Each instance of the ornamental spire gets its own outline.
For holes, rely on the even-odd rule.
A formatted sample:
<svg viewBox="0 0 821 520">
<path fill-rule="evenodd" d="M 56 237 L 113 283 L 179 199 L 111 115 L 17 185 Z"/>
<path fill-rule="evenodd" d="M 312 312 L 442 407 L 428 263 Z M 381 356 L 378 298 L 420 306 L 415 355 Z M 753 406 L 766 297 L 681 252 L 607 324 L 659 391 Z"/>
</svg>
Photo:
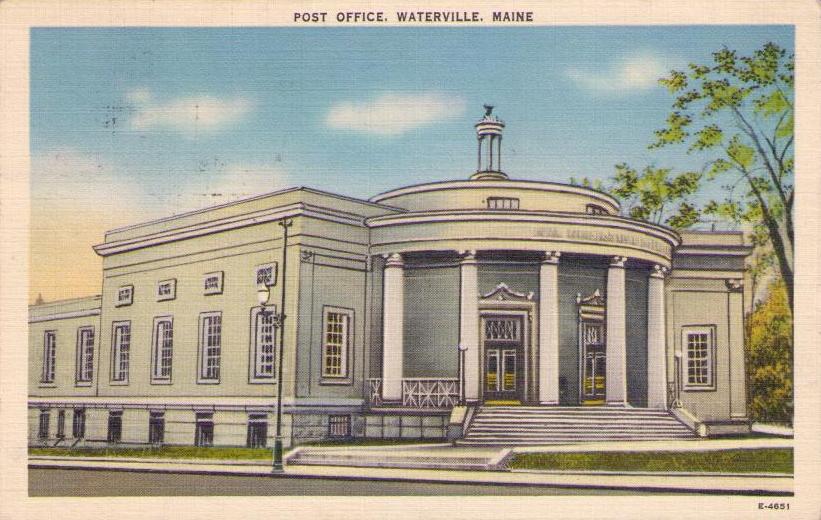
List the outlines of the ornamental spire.
<svg viewBox="0 0 821 520">
<path fill-rule="evenodd" d="M 478 143 L 478 161 L 476 173 L 471 176 L 471 180 L 504 180 L 509 177 L 501 171 L 501 149 L 502 133 L 505 126 L 504 122 L 492 113 L 494 105 L 484 104 L 485 113 L 483 118 L 475 124 Z"/>
</svg>

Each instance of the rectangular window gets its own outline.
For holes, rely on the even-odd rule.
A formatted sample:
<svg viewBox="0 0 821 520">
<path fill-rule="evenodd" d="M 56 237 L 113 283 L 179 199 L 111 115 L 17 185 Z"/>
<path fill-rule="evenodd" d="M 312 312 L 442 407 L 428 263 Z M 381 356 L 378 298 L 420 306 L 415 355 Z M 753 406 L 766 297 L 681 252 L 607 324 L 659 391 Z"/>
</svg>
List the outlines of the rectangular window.
<svg viewBox="0 0 821 520">
<path fill-rule="evenodd" d="M 56 364 L 56 331 L 45 331 L 44 336 L 43 360 L 41 383 L 54 383 Z"/>
<path fill-rule="evenodd" d="M 246 446 L 250 448 L 262 448 L 266 447 L 267 429 L 267 414 L 250 414 L 249 417 L 247 435 Z"/>
<path fill-rule="evenodd" d="M 220 377 L 221 335 L 221 312 L 203 313 L 200 318 L 200 382 L 218 382 Z"/>
<path fill-rule="evenodd" d="M 714 372 L 715 353 L 714 334 L 714 326 L 688 327 L 684 329 L 682 342 L 684 351 L 684 376 L 685 388 L 694 389 L 715 389 Z"/>
<path fill-rule="evenodd" d="M 112 358 L 111 377 L 112 381 L 121 382 L 128 382 L 129 372 L 130 350 L 130 321 L 125 321 L 121 322 L 112 322 Z"/>
<path fill-rule="evenodd" d="M 77 408 L 73 412 L 72 437 L 76 439 L 80 439 L 84 438 L 85 434 L 85 409 Z"/>
<path fill-rule="evenodd" d="M 115 307 L 131 305 L 133 301 L 133 285 L 120 286 L 117 292 L 117 301 L 116 299 Z"/>
<path fill-rule="evenodd" d="M 159 381 L 170 381 L 172 374 L 173 332 L 173 317 L 158 317 L 154 319 L 153 335 L 152 362 L 153 367 L 152 374 L 152 380 Z"/>
<path fill-rule="evenodd" d="M 515 210 L 519 209 L 519 198 L 495 197 L 489 197 L 487 200 L 488 209 L 494 209 Z"/>
<path fill-rule="evenodd" d="M 214 426 L 212 413 L 196 413 L 195 445 L 199 447 L 207 447 L 213 445 Z"/>
<path fill-rule="evenodd" d="M 345 378 L 348 374 L 348 357 L 351 335 L 351 324 L 353 316 L 353 310 L 330 307 L 324 308 L 323 327 L 322 362 L 322 376 L 330 378 Z"/>
<path fill-rule="evenodd" d="M 76 381 L 79 383 L 91 383 L 93 376 L 94 354 L 94 342 L 95 340 L 93 327 L 82 327 L 78 329 L 76 351 Z"/>
<path fill-rule="evenodd" d="M 205 274 L 203 280 L 204 295 L 221 294 L 223 290 L 223 272 L 219 271 Z"/>
<path fill-rule="evenodd" d="M 331 415 L 329 418 L 329 438 L 346 438 L 351 436 L 351 417 L 348 415 Z"/>
<path fill-rule="evenodd" d="M 59 410 L 58 412 L 56 437 L 59 439 L 65 438 L 65 410 Z"/>
<path fill-rule="evenodd" d="M 170 279 L 157 282 L 157 286 L 156 297 L 157 301 L 164 301 L 171 300 L 175 299 L 176 295 L 176 279 Z"/>
<path fill-rule="evenodd" d="M 38 439 L 42 440 L 46 440 L 48 438 L 49 428 L 50 415 L 48 410 L 41 410 L 39 415 L 38 434 Z"/>
<path fill-rule="evenodd" d="M 164 416 L 164 412 L 160 411 L 151 411 L 149 418 L 149 443 L 157 445 L 164 443 L 164 427 L 165 423 Z"/>
<path fill-rule="evenodd" d="M 110 411 L 108 419 L 107 442 L 111 443 L 117 443 L 121 441 L 122 429 L 122 411 Z"/>
<path fill-rule="evenodd" d="M 255 274 L 255 282 L 257 286 L 265 285 L 269 287 L 275 285 L 277 272 L 276 265 L 275 263 L 261 265 L 256 267 Z"/>
<path fill-rule="evenodd" d="M 252 327 L 251 342 L 252 369 L 250 375 L 252 381 L 272 381 L 275 376 L 275 345 L 276 329 L 274 325 L 275 307 L 270 306 L 263 309 L 259 307 L 253 308 L 251 318 Z"/>
</svg>

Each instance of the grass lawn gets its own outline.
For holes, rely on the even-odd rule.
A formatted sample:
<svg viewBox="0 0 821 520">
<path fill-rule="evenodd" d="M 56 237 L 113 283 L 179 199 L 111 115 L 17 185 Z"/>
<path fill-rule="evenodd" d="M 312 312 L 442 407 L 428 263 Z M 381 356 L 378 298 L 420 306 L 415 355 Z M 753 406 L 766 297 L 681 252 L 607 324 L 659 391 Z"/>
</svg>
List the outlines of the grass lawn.
<svg viewBox="0 0 821 520">
<path fill-rule="evenodd" d="M 777 448 L 775 449 L 738 449 L 698 452 L 667 452 L 663 451 L 645 452 L 601 452 L 579 453 L 530 453 L 516 455 L 509 465 L 511 469 L 572 470 L 688 472 L 781 473 L 793 473 L 793 448 Z"/>
<path fill-rule="evenodd" d="M 88 447 L 72 448 L 48 447 L 28 448 L 29 455 L 96 457 L 167 458 L 174 459 L 217 459 L 240 460 L 269 460 L 273 457 L 271 448 L 212 447 L 176 446 L 156 447 Z M 308 444 L 303 446 L 387 446 L 396 445 L 441 442 L 428 439 L 423 440 L 415 439 L 351 439 L 353 440 L 325 441 Z"/>
</svg>

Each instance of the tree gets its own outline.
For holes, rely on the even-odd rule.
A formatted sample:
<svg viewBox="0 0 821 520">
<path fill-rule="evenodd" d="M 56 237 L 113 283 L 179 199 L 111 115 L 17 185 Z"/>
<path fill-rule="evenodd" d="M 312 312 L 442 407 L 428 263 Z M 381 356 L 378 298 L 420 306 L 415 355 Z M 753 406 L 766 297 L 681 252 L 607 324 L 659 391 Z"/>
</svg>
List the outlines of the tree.
<svg viewBox="0 0 821 520">
<path fill-rule="evenodd" d="M 683 229 L 691 226 L 699 221 L 700 213 L 698 209 L 691 201 L 691 196 L 698 191 L 701 172 L 687 172 L 674 175 L 671 169 L 647 166 L 640 172 L 623 163 L 616 166 L 616 173 L 609 191 L 620 198 L 628 214 L 634 218 L 658 224 L 664 223 L 675 229 Z"/>
<path fill-rule="evenodd" d="M 676 96 L 664 127 L 655 132 L 656 140 L 649 147 L 656 148 L 685 143 L 690 153 L 701 153 L 708 157 L 703 175 L 698 178 L 698 183 L 721 182 L 727 196 L 722 200 L 711 200 L 701 209 L 703 213 L 738 223 L 748 223 L 771 247 L 777 268 L 785 285 L 790 312 L 793 306 L 794 233 L 793 220 L 794 184 L 793 177 L 794 161 L 793 142 L 794 56 L 770 41 L 748 56 L 739 56 L 736 51 L 725 48 L 713 53 L 713 63 L 708 65 L 691 63 L 687 72 L 674 70 L 659 82 Z"/>
<path fill-rule="evenodd" d="M 783 279 L 770 283 L 767 300 L 757 305 L 747 320 L 747 364 L 750 416 L 753 420 L 769 422 L 783 422 L 792 423 L 793 401 L 793 351 L 792 318 L 788 304 L 786 289 Z"/>
</svg>

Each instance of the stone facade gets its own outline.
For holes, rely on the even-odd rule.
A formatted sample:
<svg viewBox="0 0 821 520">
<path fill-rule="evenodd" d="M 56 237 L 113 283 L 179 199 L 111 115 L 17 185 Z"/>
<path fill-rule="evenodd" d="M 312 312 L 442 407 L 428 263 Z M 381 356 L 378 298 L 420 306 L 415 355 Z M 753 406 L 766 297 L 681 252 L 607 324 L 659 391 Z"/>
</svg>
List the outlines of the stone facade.
<svg viewBox="0 0 821 520">
<path fill-rule="evenodd" d="M 366 201 L 306 188 L 290 189 L 199 211 L 110 231 L 95 249 L 103 258 L 102 295 L 30 307 L 29 366 L 29 436 L 31 444 L 163 444 L 269 445 L 276 429 L 277 377 L 282 376 L 282 429 L 286 444 L 338 438 L 445 438 L 451 408 L 462 402 L 470 406 L 498 402 L 551 406 L 605 405 L 673 409 L 696 427 L 722 433 L 743 432 L 746 426 L 742 283 L 747 247 L 740 233 L 681 232 L 619 216 L 619 203 L 607 194 L 578 186 L 508 179 L 493 160 L 482 162 L 482 149 L 501 153 L 499 137 L 504 125 L 489 114 L 480 123 L 480 170 L 470 179 L 399 188 Z M 292 221 L 286 250 L 280 221 Z M 256 301 L 262 285 L 268 295 L 264 308 Z M 272 318 L 285 313 L 283 328 Z"/>
</svg>

